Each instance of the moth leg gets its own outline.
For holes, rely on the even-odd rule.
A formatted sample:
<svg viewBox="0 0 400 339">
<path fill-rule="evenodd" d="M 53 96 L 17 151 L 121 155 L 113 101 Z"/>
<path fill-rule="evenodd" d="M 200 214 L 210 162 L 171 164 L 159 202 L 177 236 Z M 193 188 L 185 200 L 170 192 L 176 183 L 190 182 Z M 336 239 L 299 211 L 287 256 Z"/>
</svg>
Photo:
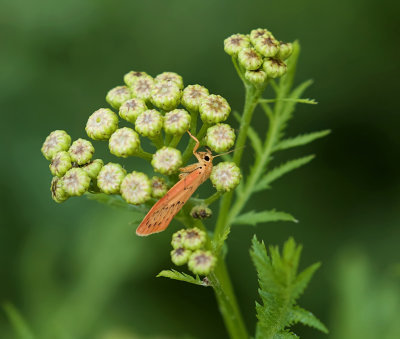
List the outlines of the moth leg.
<svg viewBox="0 0 400 339">
<path fill-rule="evenodd" d="M 200 144 L 199 140 L 194 136 L 189 132 L 191 131 L 187 131 L 191 138 L 195 140 L 196 143 L 193 149 L 193 154 L 195 155 L 197 151 L 198 147 L 199 149 Z"/>
<path fill-rule="evenodd" d="M 179 169 L 180 172 L 186 173 L 190 173 L 197 169 L 199 166 L 199 164 L 197 163 L 195 163 Z"/>
</svg>

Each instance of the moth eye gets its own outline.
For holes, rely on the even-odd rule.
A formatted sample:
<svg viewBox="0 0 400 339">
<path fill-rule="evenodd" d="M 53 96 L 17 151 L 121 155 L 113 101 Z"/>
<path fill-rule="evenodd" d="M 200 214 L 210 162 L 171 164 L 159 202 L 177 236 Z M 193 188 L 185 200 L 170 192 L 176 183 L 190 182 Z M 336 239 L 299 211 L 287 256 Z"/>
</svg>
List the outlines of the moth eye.
<svg viewBox="0 0 400 339">
<path fill-rule="evenodd" d="M 208 161 L 210 160 L 209 156 L 206 155 L 204 158 L 207 162 Z"/>
</svg>

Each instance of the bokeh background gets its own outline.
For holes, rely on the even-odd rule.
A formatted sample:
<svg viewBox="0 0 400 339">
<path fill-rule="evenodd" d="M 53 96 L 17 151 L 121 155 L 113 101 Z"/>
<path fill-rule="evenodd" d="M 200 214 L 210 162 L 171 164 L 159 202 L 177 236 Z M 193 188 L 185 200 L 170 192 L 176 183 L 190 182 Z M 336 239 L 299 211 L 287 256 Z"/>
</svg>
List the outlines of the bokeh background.
<svg viewBox="0 0 400 339">
<path fill-rule="evenodd" d="M 400 287 L 399 132 L 398 86 L 400 74 L 398 64 L 399 45 L 398 6 L 392 1 L 353 0 L 323 1 L 313 0 L 255 1 L 211 0 L 193 1 L 173 0 L 143 1 L 101 0 L 97 1 L 11 0 L 0 3 L 0 52 L 1 152 L 0 303 L 10 303 L 17 308 L 38 338 L 96 338 L 107 339 L 140 338 L 226 338 L 226 333 L 211 290 L 154 277 L 161 270 L 169 267 L 170 236 L 179 226 L 175 223 L 164 234 L 144 239 L 137 238 L 128 212 L 105 207 L 84 198 L 74 198 L 61 205 L 55 204 L 50 198 L 48 162 L 40 154 L 41 143 L 52 129 L 66 129 L 73 138 L 85 137 L 84 126 L 90 113 L 105 105 L 104 95 L 111 88 L 122 83 L 122 75 L 131 69 L 142 70 L 154 75 L 164 71 L 174 71 L 182 75 L 186 84 L 199 83 L 226 97 L 234 109 L 241 110 L 243 103 L 242 86 L 223 48 L 223 39 L 236 32 L 245 33 L 256 27 L 267 27 L 282 41 L 300 40 L 302 48 L 296 81 L 312 78 L 316 81 L 305 95 L 317 99 L 320 105 L 299 107 L 289 129 L 291 135 L 329 128 L 333 130 L 330 136 L 306 147 L 287 152 L 287 158 L 316 153 L 317 157 L 311 164 L 277 181 L 271 190 L 249 203 L 248 209 L 277 209 L 290 212 L 300 220 L 299 224 L 277 223 L 233 229 L 229 241 L 228 264 L 248 327 L 252 333 L 255 325 L 254 301 L 258 299 L 256 276 L 248 254 L 251 238 L 254 232 L 268 244 L 281 244 L 291 235 L 304 245 L 302 267 L 321 260 L 323 264 L 299 303 L 313 312 L 331 329 L 330 338 L 399 338 Z M 16 338 L 5 313 L 0 310 L 0 338 Z M 305 338 L 326 338 L 322 333 L 297 326 L 294 331 Z M 105 144 L 95 143 L 97 154 L 110 161 Z M 255 118 L 258 131 L 265 129 L 263 115 L 260 111 Z M 126 167 L 142 169 L 143 163 L 132 161 Z"/>
</svg>

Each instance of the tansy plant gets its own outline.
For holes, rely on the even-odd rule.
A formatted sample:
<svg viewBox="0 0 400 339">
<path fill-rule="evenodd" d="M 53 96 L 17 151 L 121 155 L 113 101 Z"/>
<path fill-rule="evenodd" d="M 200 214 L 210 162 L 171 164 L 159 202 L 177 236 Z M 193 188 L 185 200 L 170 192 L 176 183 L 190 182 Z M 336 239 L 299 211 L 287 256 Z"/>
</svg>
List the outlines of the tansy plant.
<svg viewBox="0 0 400 339">
<path fill-rule="evenodd" d="M 154 77 L 144 72 L 131 71 L 124 76 L 125 85 L 113 88 L 105 95 L 110 108 L 100 108 L 89 116 L 85 129 L 89 139 L 106 141 L 111 154 L 122 158 L 131 157 L 150 162 L 154 173 L 143 173 L 116 163 L 105 163 L 100 159 L 93 159 L 94 147 L 90 141 L 82 138 L 73 141 L 64 130 L 53 131 L 44 142 L 41 153 L 50 161 L 52 199 L 60 204 L 73 196 L 85 195 L 89 198 L 131 210 L 138 225 L 150 210 L 147 220 L 152 220 L 155 230 L 162 222 L 167 227 L 173 217 L 174 229 L 179 222 L 185 227 L 172 235 L 171 261 L 176 266 L 186 265 L 187 271 L 182 273 L 174 269 L 161 271 L 158 275 L 213 289 L 230 338 L 249 338 L 234 292 L 225 262 L 225 243 L 233 225 L 249 225 L 277 221 L 297 221 L 291 214 L 274 210 L 256 211 L 244 209 L 253 194 L 268 189 L 273 182 L 285 174 L 311 161 L 312 155 L 291 160 L 276 166 L 270 165 L 277 152 L 309 143 L 328 134 L 328 130 L 304 134 L 289 139 L 285 135 L 286 127 L 292 116 L 297 103 L 315 104 L 315 101 L 301 98 L 311 81 L 292 87 L 300 48 L 298 43 L 285 43 L 278 41 L 267 29 L 256 29 L 247 34 L 235 34 L 224 40 L 224 50 L 231 58 L 238 75 L 244 84 L 245 100 L 243 113 L 232 113 L 228 101 L 199 84 L 185 86 L 182 77 L 175 73 L 165 72 Z M 255 338 L 293 338 L 297 337 L 290 329 L 291 324 L 302 323 L 327 333 L 325 326 L 311 313 L 299 307 L 296 302 L 319 265 L 315 264 L 298 273 L 301 246 L 290 238 L 281 251 L 276 247 L 267 248 L 254 237 L 250 253 L 258 274 L 260 301 L 255 303 L 258 321 Z M 210 149 L 199 158 L 199 153 L 194 153 L 203 163 L 211 159 L 206 154 L 224 153 L 234 148 L 233 153 L 224 155 L 224 160 L 212 165 L 212 169 L 203 180 L 209 177 L 216 190 L 209 198 L 199 198 L 183 191 L 192 187 L 186 183 L 174 186 L 180 180 L 198 180 L 202 162 L 192 166 L 196 138 L 200 145 Z M 252 126 L 253 113 L 258 106 L 264 111 L 267 127 L 260 136 Z M 247 142 L 246 152 L 251 152 L 251 163 L 242 163 L 242 156 Z M 275 97 L 264 99 L 262 95 L 269 84 Z M 227 122 L 230 116 L 240 124 L 236 130 Z M 211 208 L 219 201 L 218 213 L 214 216 Z M 188 130 L 192 136 L 187 143 L 182 138 Z M 174 204 L 168 203 L 182 196 L 183 200 Z M 158 202 L 159 209 L 155 211 L 149 209 Z M 144 144 L 142 149 L 142 142 L 146 137 L 150 142 Z M 163 211 L 161 218 L 155 214 Z M 184 166 L 183 174 L 177 175 Z M 203 220 L 208 219 L 206 228 Z"/>
</svg>

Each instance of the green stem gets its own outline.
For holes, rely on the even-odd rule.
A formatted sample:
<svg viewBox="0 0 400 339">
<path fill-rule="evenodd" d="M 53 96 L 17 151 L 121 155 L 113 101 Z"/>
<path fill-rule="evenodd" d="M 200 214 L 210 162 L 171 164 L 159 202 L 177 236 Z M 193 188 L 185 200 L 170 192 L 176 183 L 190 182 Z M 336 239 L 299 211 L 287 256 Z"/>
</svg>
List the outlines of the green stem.
<svg viewBox="0 0 400 339">
<path fill-rule="evenodd" d="M 216 192 L 209 197 L 204 200 L 204 204 L 208 206 L 215 202 L 215 201 L 219 199 L 222 193 L 218 191 Z"/>
<path fill-rule="evenodd" d="M 135 156 L 142 158 L 146 160 L 150 160 L 151 161 L 153 156 L 152 154 L 145 151 L 141 148 L 135 152 L 134 155 Z"/>
<path fill-rule="evenodd" d="M 162 148 L 164 145 L 164 141 L 162 135 L 162 133 L 160 133 L 154 137 L 149 137 L 149 138 L 153 143 L 156 147 L 158 149 Z"/>
<path fill-rule="evenodd" d="M 171 147 L 175 148 L 178 144 L 180 141 L 182 137 L 182 134 L 178 134 L 173 136 L 171 141 L 169 142 L 168 146 Z"/>
</svg>

